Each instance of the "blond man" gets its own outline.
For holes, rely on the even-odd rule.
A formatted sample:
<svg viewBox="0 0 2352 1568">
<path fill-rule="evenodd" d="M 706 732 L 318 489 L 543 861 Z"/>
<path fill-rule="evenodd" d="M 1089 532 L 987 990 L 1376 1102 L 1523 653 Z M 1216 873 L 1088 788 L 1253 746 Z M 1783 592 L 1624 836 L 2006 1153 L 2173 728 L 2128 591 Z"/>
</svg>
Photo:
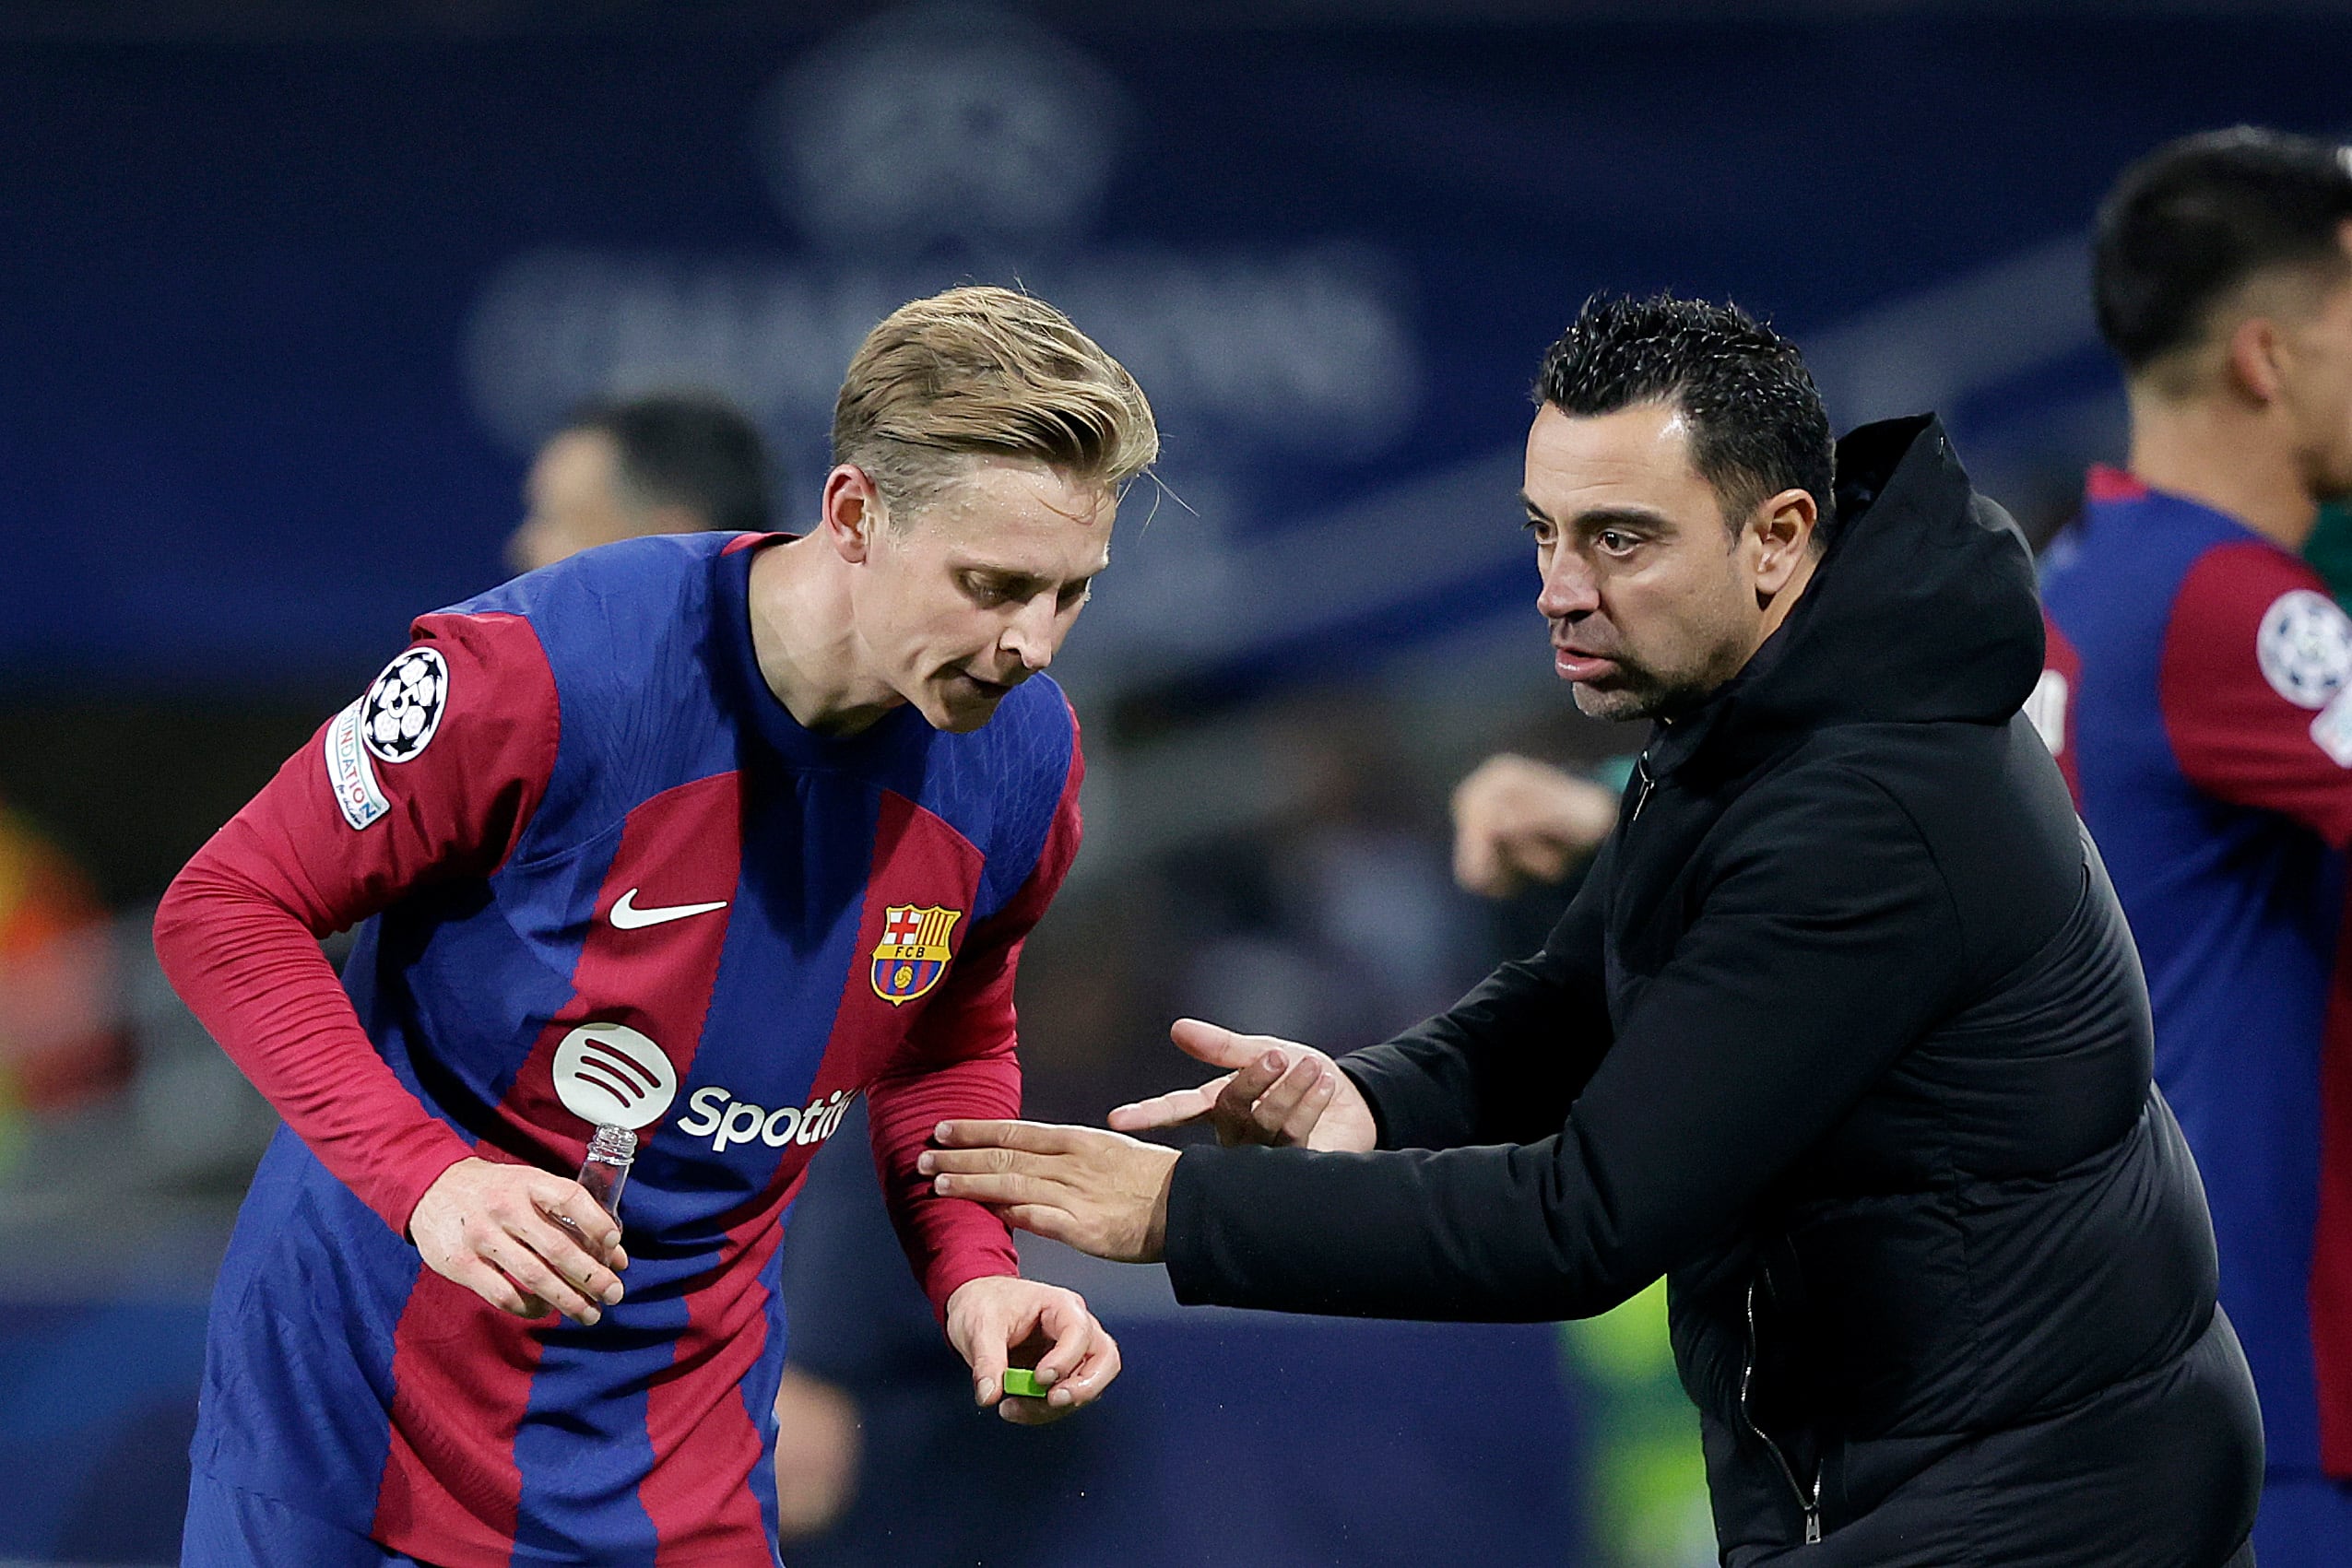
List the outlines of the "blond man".
<svg viewBox="0 0 2352 1568">
<path fill-rule="evenodd" d="M 1129 374 L 1049 305 L 1001 289 L 963 289 L 904 307 L 877 327 L 849 366 L 817 525 L 807 536 L 678 535 L 611 544 L 414 622 L 411 644 L 189 864 L 158 914 L 157 944 L 174 984 L 287 1120 L 249 1195 L 216 1298 L 183 1562 L 194 1565 L 773 1564 L 771 1402 L 784 1352 L 772 1261 L 803 1168 L 861 1092 L 898 1233 L 985 1405 L 1019 1422 L 1049 1421 L 1093 1399 L 1118 1372 L 1117 1349 L 1074 1293 L 1021 1279 L 1007 1231 L 987 1210 L 928 1193 L 916 1157 L 941 1117 L 1012 1115 L 1020 1098 L 1011 997 L 1018 952 L 1076 851 L 1081 760 L 1073 715 L 1045 671 L 1104 566 L 1119 490 L 1157 452 L 1150 407 Z M 635 1161 L 615 1220 L 571 1174 L 601 1126 L 634 1130 Z M 340 984 L 313 938 L 364 921 Z M 1043 1395 L 1006 1397 L 1009 1365 L 1033 1366 Z"/>
</svg>

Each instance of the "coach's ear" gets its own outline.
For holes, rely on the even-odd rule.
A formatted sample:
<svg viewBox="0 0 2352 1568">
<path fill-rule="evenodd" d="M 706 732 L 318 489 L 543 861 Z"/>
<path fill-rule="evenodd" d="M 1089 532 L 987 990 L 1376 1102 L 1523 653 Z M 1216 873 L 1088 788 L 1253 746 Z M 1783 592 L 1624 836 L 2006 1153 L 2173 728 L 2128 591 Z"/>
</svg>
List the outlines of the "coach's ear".
<svg viewBox="0 0 2352 1568">
<path fill-rule="evenodd" d="M 866 560 L 877 532 L 887 524 L 883 501 L 869 477 L 856 465 L 839 465 L 828 474 L 822 493 L 821 527 L 843 560 L 857 564 Z"/>
</svg>

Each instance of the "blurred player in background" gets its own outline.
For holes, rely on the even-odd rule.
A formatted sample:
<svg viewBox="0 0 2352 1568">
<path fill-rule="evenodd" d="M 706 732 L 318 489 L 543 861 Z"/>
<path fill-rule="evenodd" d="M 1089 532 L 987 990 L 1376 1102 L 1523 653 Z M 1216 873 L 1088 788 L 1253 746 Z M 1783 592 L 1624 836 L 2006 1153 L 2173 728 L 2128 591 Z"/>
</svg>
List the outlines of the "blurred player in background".
<svg viewBox="0 0 2352 1568">
<path fill-rule="evenodd" d="M 2352 623 L 2302 559 L 2322 501 L 2352 491 L 2352 153 L 2321 140 L 2243 128 L 2168 145 L 2124 174 L 2100 212 L 2094 261 L 2098 321 L 2126 373 L 2133 422 L 2129 471 L 2095 470 L 2083 519 L 2051 548 L 2044 594 L 2053 634 L 2035 713 L 2070 778 L 2133 925 L 2154 1004 L 2158 1078 L 2198 1157 L 2220 1243 L 2221 1298 L 2240 1334 L 2260 1391 L 2267 1438 L 2267 1482 L 2255 1539 L 2264 1568 L 2352 1563 L 2352 967 L 2346 963 L 2346 847 L 2352 843 Z"/>
<path fill-rule="evenodd" d="M 805 1163 L 862 1091 L 899 1232 L 983 1404 L 1019 1422 L 1050 1420 L 1095 1397 L 1117 1372 L 1117 1350 L 1073 1293 L 1021 1279 L 1008 1232 L 981 1208 L 932 1196 L 914 1161 L 939 1119 L 1018 1107 L 1011 992 L 1020 948 L 1075 854 L 1081 764 L 1074 719 L 1045 669 L 1105 563 L 1118 491 L 1157 452 L 1151 411 L 1129 374 L 1047 305 L 1001 289 L 966 289 L 904 307 L 869 336 L 844 382 L 819 526 L 804 539 L 728 534 L 634 540 L 591 551 L 416 623 L 409 649 L 195 857 L 159 911 L 156 941 L 175 985 L 287 1119 L 249 1194 L 216 1295 L 183 1560 L 191 1564 L 774 1563 L 771 1412 L 784 1326 L 766 1273 Z M 595 1123 L 618 1106 L 643 1128 L 621 1231 L 571 1178 Z M 343 988 L 314 947 L 317 934 L 365 919 Z M 1046 1394 L 1004 1397 L 1004 1367 L 1034 1362 Z"/>
<path fill-rule="evenodd" d="M 507 555 L 517 571 L 533 571 L 597 546 L 643 536 L 709 530 L 758 533 L 769 527 L 774 477 L 761 435 L 749 418 L 725 399 L 704 391 L 674 391 L 588 405 L 543 444 L 526 480 L 527 514 L 509 540 Z"/>
</svg>

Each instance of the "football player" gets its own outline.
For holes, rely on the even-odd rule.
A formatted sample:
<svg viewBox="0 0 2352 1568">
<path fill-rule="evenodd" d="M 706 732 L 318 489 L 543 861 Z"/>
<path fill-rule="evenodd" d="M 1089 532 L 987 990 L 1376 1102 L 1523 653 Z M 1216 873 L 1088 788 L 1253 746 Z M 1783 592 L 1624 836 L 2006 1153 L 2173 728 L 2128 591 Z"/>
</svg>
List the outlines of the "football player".
<svg viewBox="0 0 2352 1568">
<path fill-rule="evenodd" d="M 2242 1341 L 2261 1397 L 2268 1456 L 2254 1541 L 2263 1568 L 2352 1564 L 2352 974 L 2345 961 L 2345 849 L 2352 841 L 2352 623 L 2299 553 L 2312 533 L 2322 501 L 2352 493 L 2352 152 L 2311 138 L 2243 128 L 2174 142 L 2125 172 L 2101 211 L 2094 258 L 2100 326 L 2125 371 L 2133 422 L 2129 468 L 2094 471 L 2083 520 L 2052 546 L 2043 590 L 2051 631 L 2047 668 L 2029 711 L 2066 772 L 2130 919 L 2154 1007 L 2157 1076 L 2197 1157 L 2219 1243 L 2220 1298 Z"/>
<path fill-rule="evenodd" d="M 774 1563 L 771 1406 L 784 1347 L 773 1259 L 805 1163 L 861 1092 L 896 1228 L 983 1404 L 1017 1421 L 1049 1421 L 1093 1399 L 1118 1372 L 1117 1349 L 1074 1293 L 1021 1279 L 1007 1230 L 985 1208 L 929 1194 L 915 1160 L 940 1119 L 1015 1114 L 1014 965 L 1078 846 L 1081 759 L 1074 716 L 1045 671 L 1105 565 L 1120 489 L 1157 454 L 1151 409 L 1129 373 L 1049 305 L 976 287 L 906 305 L 875 328 L 849 366 L 818 522 L 806 536 L 678 533 L 598 548 L 414 623 L 410 645 L 190 862 L 159 910 L 156 942 L 175 986 L 287 1120 L 250 1191 L 216 1293 L 183 1561 L 199 1564 Z M 571 1177 L 599 1124 L 635 1127 L 639 1149 L 617 1224 Z M 362 928 L 339 984 L 314 938 L 354 923 Z M 1002 1373 L 1034 1363 L 1044 1395 L 1004 1397 Z"/>
</svg>

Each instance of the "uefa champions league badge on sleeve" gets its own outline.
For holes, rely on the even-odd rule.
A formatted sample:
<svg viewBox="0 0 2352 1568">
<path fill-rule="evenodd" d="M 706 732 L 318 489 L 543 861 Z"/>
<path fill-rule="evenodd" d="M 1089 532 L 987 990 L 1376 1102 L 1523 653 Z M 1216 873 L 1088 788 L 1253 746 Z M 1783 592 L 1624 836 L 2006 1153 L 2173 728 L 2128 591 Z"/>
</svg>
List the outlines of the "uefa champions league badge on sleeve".
<svg viewBox="0 0 2352 1568">
<path fill-rule="evenodd" d="M 924 996 L 936 985 L 951 959 L 951 934 L 964 912 L 936 906 L 891 906 L 886 909 L 883 937 L 871 955 L 871 984 L 878 996 L 896 1007 Z"/>
<path fill-rule="evenodd" d="M 414 646 L 395 658 L 375 679 L 361 702 L 360 735 L 369 753 L 388 763 L 402 763 L 420 754 L 432 739 L 448 700 L 450 673 L 442 653 L 428 645 Z"/>
<path fill-rule="evenodd" d="M 2257 659 L 2265 679 L 2280 696 L 2300 707 L 2315 711 L 2326 708 L 2337 692 L 2352 683 L 2352 618 L 2323 594 L 2309 589 L 2293 589 L 2278 596 L 2265 611 L 2257 632 Z"/>
</svg>

